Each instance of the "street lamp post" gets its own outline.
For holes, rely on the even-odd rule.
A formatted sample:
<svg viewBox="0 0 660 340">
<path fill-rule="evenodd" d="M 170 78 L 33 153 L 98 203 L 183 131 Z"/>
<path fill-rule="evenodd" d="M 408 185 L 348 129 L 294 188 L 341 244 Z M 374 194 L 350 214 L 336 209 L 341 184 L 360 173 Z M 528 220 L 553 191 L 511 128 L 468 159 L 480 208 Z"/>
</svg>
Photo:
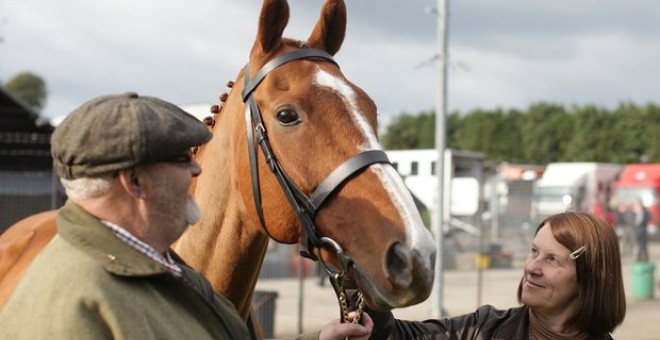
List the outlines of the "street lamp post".
<svg viewBox="0 0 660 340">
<path fill-rule="evenodd" d="M 437 151 L 436 173 L 437 179 L 437 202 L 433 216 L 433 230 L 436 242 L 436 249 L 435 278 L 432 293 L 432 308 L 431 313 L 433 317 L 438 318 L 445 316 L 443 309 L 444 264 L 443 259 L 444 240 L 445 210 L 444 194 L 445 186 L 444 180 L 445 164 L 444 156 L 446 145 L 446 126 L 447 68 L 448 57 L 447 56 L 448 0 L 438 0 L 437 9 L 437 30 L 438 66 L 438 82 L 436 103 L 435 126 L 435 144 Z"/>
</svg>

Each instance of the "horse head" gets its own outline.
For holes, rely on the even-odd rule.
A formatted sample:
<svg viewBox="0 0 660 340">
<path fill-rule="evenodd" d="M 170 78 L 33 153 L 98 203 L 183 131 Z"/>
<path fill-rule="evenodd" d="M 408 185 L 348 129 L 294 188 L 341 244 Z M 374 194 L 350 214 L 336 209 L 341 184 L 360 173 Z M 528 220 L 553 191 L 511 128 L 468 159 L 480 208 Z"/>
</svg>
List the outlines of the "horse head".
<svg viewBox="0 0 660 340">
<path fill-rule="evenodd" d="M 236 79 L 212 129 L 214 137 L 204 148 L 199 160 L 204 170 L 197 180 L 195 194 L 203 213 L 201 225 L 193 227 L 180 239 L 177 251 L 210 279 L 216 289 L 230 298 L 245 315 L 244 302 L 258 276 L 254 273 L 246 274 L 248 266 L 259 267 L 265 253 L 266 235 L 281 243 L 300 243 L 310 256 L 321 258 L 330 268 L 340 268 L 342 263 L 337 250 L 322 240 L 331 240 L 351 262 L 347 277 L 362 292 L 365 302 L 372 308 L 382 310 L 411 305 L 425 300 L 430 293 L 433 281 L 435 249 L 430 232 L 425 228 L 410 193 L 382 150 L 377 137 L 377 108 L 372 99 L 360 88 L 347 79 L 333 58 L 343 43 L 346 27 L 346 8 L 343 0 L 326 0 L 316 25 L 306 42 L 282 37 L 289 18 L 289 8 L 286 0 L 264 0 L 259 21 L 258 32 L 246 66 Z M 212 238 L 216 248 L 235 246 L 236 252 L 228 251 L 214 259 L 212 254 L 198 254 L 202 240 Z M 242 224 L 242 232 L 222 231 L 227 223 Z"/>
<path fill-rule="evenodd" d="M 313 206 L 316 210 L 313 216 L 317 235 L 335 240 L 354 261 L 351 276 L 372 308 L 386 309 L 414 304 L 425 299 L 429 294 L 433 279 L 434 247 L 430 233 L 425 229 L 408 190 L 391 164 L 377 162 L 356 170 L 336 185 L 333 192 L 321 206 Z M 360 88 L 348 80 L 332 59 L 312 56 L 286 62 L 267 70 L 267 74 L 254 89 L 252 94 L 263 118 L 263 122 L 274 156 L 287 176 L 307 197 L 311 197 L 333 171 L 355 156 L 368 151 L 382 150 L 377 138 L 377 109 L 371 98 Z M 345 36 L 346 24 L 346 8 L 343 1 L 327 0 L 312 32 L 306 42 L 282 38 L 289 16 L 287 1 L 266 1 L 262 8 L 257 37 L 251 52 L 247 79 L 254 80 L 268 63 L 285 54 L 308 49 L 317 49 L 332 55 L 339 51 Z M 262 226 L 272 238 L 281 242 L 298 242 L 309 248 L 304 229 L 294 209 L 280 205 L 287 198 L 271 171 L 265 158 L 259 158 L 259 176 L 263 199 L 264 223 L 260 223 L 254 203 L 246 201 L 253 223 Z M 333 248 L 317 244 L 316 254 L 338 267 Z M 246 179 L 241 185 L 243 197 L 248 198 L 254 193 L 250 181 Z M 245 86 L 254 85 L 243 83 L 243 96 L 246 96 Z M 249 166 L 245 157 L 243 167 Z"/>
</svg>

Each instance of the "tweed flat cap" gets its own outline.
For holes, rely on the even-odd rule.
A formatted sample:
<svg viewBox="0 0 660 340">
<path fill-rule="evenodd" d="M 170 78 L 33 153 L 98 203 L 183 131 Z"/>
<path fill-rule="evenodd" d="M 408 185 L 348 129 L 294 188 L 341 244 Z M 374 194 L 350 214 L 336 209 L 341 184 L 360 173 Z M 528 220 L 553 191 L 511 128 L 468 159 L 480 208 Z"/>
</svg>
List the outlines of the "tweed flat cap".
<svg viewBox="0 0 660 340">
<path fill-rule="evenodd" d="M 60 177 L 68 179 L 92 176 L 129 168 L 134 166 L 159 162 L 188 151 L 192 147 L 208 142 L 212 135 L 204 123 L 172 104 L 154 97 L 138 96 L 135 92 L 119 95 L 111 95 L 98 97 L 85 103 L 68 115 L 54 131 L 51 141 L 51 152 L 55 171 Z"/>
</svg>

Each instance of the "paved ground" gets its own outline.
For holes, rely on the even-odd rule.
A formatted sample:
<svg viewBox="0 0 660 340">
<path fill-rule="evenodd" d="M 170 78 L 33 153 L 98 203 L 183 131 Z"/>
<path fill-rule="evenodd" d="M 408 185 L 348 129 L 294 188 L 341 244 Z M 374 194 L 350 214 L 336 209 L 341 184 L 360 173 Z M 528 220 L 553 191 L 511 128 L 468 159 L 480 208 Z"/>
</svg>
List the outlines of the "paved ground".
<svg viewBox="0 0 660 340">
<path fill-rule="evenodd" d="M 258 290 L 277 291 L 278 295 L 275 301 L 276 314 L 274 327 L 275 337 L 296 335 L 301 326 L 305 333 L 319 328 L 333 318 L 338 317 L 339 309 L 333 292 L 329 286 L 320 287 L 316 278 L 308 278 L 301 282 L 296 279 L 261 280 L 257 285 Z M 474 270 L 468 271 L 449 271 L 444 273 L 444 283 L 443 306 L 450 315 L 460 315 L 474 311 L 477 306 L 484 304 L 490 304 L 500 308 L 506 308 L 517 305 L 515 294 L 522 271 L 518 269 L 494 269 L 483 271 L 481 297 L 478 302 L 478 272 Z M 656 264 L 655 277 L 655 294 L 653 299 L 639 300 L 633 298 L 631 284 L 632 277 L 629 260 L 624 260 L 624 283 L 628 302 L 626 319 L 613 335 L 617 340 L 660 340 L 660 244 L 656 243 L 651 248 L 652 261 Z M 430 318 L 431 300 L 411 307 L 394 310 L 395 315 L 401 319 L 422 320 Z M 299 325 L 298 318 L 300 312 L 298 299 L 299 289 L 303 289 L 305 297 L 302 306 L 302 325 Z"/>
</svg>

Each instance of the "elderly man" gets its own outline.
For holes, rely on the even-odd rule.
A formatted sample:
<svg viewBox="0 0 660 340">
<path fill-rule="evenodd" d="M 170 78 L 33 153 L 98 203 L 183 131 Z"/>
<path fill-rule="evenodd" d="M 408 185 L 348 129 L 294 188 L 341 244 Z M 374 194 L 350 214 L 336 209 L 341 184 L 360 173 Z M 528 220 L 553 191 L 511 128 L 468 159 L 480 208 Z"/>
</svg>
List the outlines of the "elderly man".
<svg viewBox="0 0 660 340">
<path fill-rule="evenodd" d="M 0 313 L 0 339 L 245 339 L 250 336 L 245 324 L 229 301 L 215 293 L 206 279 L 189 267 L 170 249 L 170 245 L 192 224 L 200 218 L 200 212 L 188 189 L 193 178 L 201 173 L 200 165 L 191 157 L 191 148 L 209 142 L 211 134 L 203 123 L 174 105 L 156 98 L 127 93 L 96 98 L 84 104 L 69 115 L 57 128 L 52 137 L 52 151 L 54 169 L 61 179 L 69 199 L 57 216 L 58 234 L 34 261 L 11 298 Z M 371 326 L 340 324 L 336 321 L 328 324 L 318 335 L 324 339 L 342 339 L 348 336 L 368 336 Z"/>
<path fill-rule="evenodd" d="M 57 216 L 58 234 L 35 260 L 0 315 L 0 337 L 8 339 L 98 339 L 121 338 L 125 339 L 248 338 L 247 329 L 230 302 L 217 296 L 204 278 L 186 265 L 168 248 L 189 225 L 196 222 L 200 215 L 196 205 L 188 190 L 192 178 L 201 174 L 200 166 L 191 157 L 190 148 L 208 142 L 212 137 L 206 126 L 174 105 L 152 97 L 143 97 L 130 93 L 124 95 L 99 97 L 84 104 L 69 115 L 57 128 L 52 137 L 52 153 L 55 171 L 60 177 L 69 199 Z"/>
</svg>

